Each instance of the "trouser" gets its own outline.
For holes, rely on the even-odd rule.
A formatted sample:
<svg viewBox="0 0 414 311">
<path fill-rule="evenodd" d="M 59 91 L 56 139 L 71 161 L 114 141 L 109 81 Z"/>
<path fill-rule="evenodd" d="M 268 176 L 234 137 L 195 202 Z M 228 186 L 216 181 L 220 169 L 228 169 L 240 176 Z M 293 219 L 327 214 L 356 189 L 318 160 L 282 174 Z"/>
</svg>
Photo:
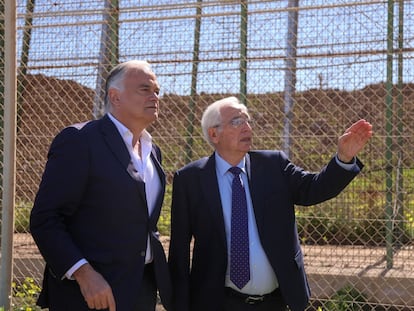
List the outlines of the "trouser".
<svg viewBox="0 0 414 311">
<path fill-rule="evenodd" d="M 147 264 L 144 269 L 142 284 L 141 288 L 138 295 L 139 302 L 137 306 L 136 311 L 154 311 L 156 307 L 157 299 L 157 288 L 156 284 L 154 271 L 153 264 Z"/>
</svg>

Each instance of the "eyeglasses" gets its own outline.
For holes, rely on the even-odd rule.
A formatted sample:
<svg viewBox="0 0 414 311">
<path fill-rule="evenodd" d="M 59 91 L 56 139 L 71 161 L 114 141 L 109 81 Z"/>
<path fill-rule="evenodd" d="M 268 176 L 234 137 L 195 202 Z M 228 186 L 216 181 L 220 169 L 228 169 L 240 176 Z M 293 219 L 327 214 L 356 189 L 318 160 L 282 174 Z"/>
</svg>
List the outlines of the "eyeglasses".
<svg viewBox="0 0 414 311">
<path fill-rule="evenodd" d="M 239 128 L 243 125 L 245 124 L 249 124 L 250 127 L 253 127 L 253 123 L 254 123 L 252 119 L 243 117 L 236 117 L 229 121 L 228 124 L 232 126 L 234 128 Z M 219 127 L 222 125 L 217 125 L 214 127 Z"/>
</svg>

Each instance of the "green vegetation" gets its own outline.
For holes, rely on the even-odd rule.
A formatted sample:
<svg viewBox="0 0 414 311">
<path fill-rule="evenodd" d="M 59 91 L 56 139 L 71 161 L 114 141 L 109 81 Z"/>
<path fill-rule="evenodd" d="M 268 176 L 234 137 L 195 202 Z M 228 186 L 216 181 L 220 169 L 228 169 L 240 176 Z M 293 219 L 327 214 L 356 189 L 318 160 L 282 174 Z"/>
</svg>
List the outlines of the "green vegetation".
<svg viewBox="0 0 414 311">
<path fill-rule="evenodd" d="M 25 233 L 29 232 L 29 228 L 30 214 L 32 206 L 32 202 L 18 202 L 15 207 L 14 220 L 14 232 L 17 233 Z M 0 231 L 1 229 L 1 220 L 0 222 Z"/>
<path fill-rule="evenodd" d="M 35 282 L 32 277 L 26 277 L 23 282 L 19 283 L 13 282 L 12 284 L 13 304 L 11 310 L 16 311 L 40 311 L 41 309 L 40 307 L 36 306 L 36 302 L 41 289 Z M 4 307 L 0 307 L 0 311 L 4 311 Z"/>
<path fill-rule="evenodd" d="M 383 183 L 384 177 L 384 172 L 368 173 L 363 173 L 355 179 L 347 189 L 336 198 L 318 205 L 309 207 L 297 207 L 296 214 L 300 238 L 304 244 L 329 244 L 382 246 L 385 242 L 385 229 L 388 218 L 385 212 L 385 192 Z M 393 217 L 394 225 L 393 238 L 397 244 L 406 244 L 413 240 L 414 236 L 414 196 L 411 192 L 404 196 L 400 206 L 400 216 L 397 212 Z M 408 185 L 414 184 L 414 169 L 404 171 L 403 181 Z M 351 206 L 348 202 L 352 202 Z"/>
<path fill-rule="evenodd" d="M 172 191 L 172 187 L 171 185 L 167 185 L 164 199 L 164 203 L 157 226 L 159 231 L 161 235 L 165 236 L 169 236 L 170 234 L 170 229 L 171 217 L 170 213 L 171 207 Z"/>
<path fill-rule="evenodd" d="M 29 228 L 30 214 L 32 206 L 32 202 L 19 202 L 16 204 L 15 213 L 15 227 L 14 229 L 16 233 L 22 233 L 29 232 Z"/>
<path fill-rule="evenodd" d="M 372 189 L 381 189 L 383 177 L 379 175 L 369 174 L 366 176 L 358 176 L 352 183 L 339 197 L 316 206 L 306 207 L 297 207 L 296 212 L 299 235 L 304 244 L 344 244 L 381 246 L 385 240 L 385 226 L 387 219 L 384 206 L 385 194 L 383 190 L 368 190 Z M 403 217 L 398 223 L 402 226 L 396 226 L 395 236 L 400 243 L 404 244 L 414 239 L 414 194 L 408 194 L 404 197 L 403 208 Z M 29 232 L 29 221 L 32 202 L 17 202 L 15 212 L 15 233 L 22 233 Z M 172 184 L 168 181 L 163 206 L 158 224 L 158 228 L 161 234 L 167 237 L 170 233 L 170 212 L 172 193 Z M 404 177 L 407 184 L 414 184 L 414 170 L 406 170 Z M 352 206 L 347 203 L 343 202 L 352 202 Z M 398 227 L 403 229 L 398 232 Z"/>
<path fill-rule="evenodd" d="M 350 285 L 347 285 L 336 292 L 334 296 L 331 297 L 329 301 L 323 304 L 323 306 L 318 308 L 318 311 L 354 311 L 365 310 L 363 306 L 367 303 L 365 296 L 355 288 Z"/>
<path fill-rule="evenodd" d="M 304 244 L 328 244 L 359 245 L 382 246 L 385 242 L 385 226 L 387 219 L 384 206 L 385 198 L 384 191 L 368 189 L 382 189 L 382 177 L 370 174 L 366 176 L 362 175 L 356 178 L 348 188 L 336 198 L 327 202 L 312 207 L 296 207 L 296 213 L 299 236 Z M 414 195 L 410 194 L 405 197 L 403 204 L 403 208 L 402 232 L 397 232 L 398 226 L 395 231 L 395 238 L 400 243 L 404 244 L 414 239 Z M 164 204 L 158 224 L 158 228 L 161 234 L 167 237 L 170 233 L 170 213 L 172 190 L 171 181 L 166 188 Z M 414 170 L 408 170 L 404 177 L 407 183 L 414 183 Z M 348 202 L 352 202 L 351 206 Z"/>
</svg>

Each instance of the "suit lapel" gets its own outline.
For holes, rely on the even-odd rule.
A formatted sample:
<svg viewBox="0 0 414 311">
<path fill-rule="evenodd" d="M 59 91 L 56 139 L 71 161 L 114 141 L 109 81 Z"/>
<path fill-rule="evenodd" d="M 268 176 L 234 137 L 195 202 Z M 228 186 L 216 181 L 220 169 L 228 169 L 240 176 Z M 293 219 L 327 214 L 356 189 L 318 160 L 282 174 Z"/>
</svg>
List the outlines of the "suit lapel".
<svg viewBox="0 0 414 311">
<path fill-rule="evenodd" d="M 263 209 L 265 205 L 264 199 L 265 195 L 261 193 L 263 189 L 266 189 L 265 184 L 266 180 L 265 177 L 265 173 L 263 165 L 259 161 L 254 161 L 254 155 L 252 160 L 249 152 L 246 157 L 246 171 L 248 176 L 249 184 L 249 189 L 250 193 L 257 226 L 259 230 L 259 232 L 262 227 L 263 215 Z"/>
<path fill-rule="evenodd" d="M 116 127 L 112 122 L 106 114 L 101 120 L 101 128 L 103 135 L 108 147 L 115 156 L 120 162 L 123 167 L 126 168 L 128 167 L 130 160 L 130 156 L 126 146 L 123 140 Z"/>
<path fill-rule="evenodd" d="M 156 200 L 154 209 L 151 215 L 150 214 L 151 220 L 151 224 L 152 228 L 155 228 L 158 219 L 160 214 L 163 202 L 163 200 L 165 192 L 166 182 L 166 178 L 164 170 L 163 170 L 160 162 L 161 158 L 159 154 L 158 155 L 155 148 L 153 145 L 152 151 L 150 156 L 160 180 L 160 191 L 158 195 Z"/>
<path fill-rule="evenodd" d="M 220 234 L 221 239 L 226 249 L 227 249 L 226 237 L 224 219 L 221 201 L 220 194 L 218 186 L 215 163 L 215 158 L 214 153 L 208 159 L 204 166 L 201 169 L 200 175 L 203 197 L 206 201 L 206 205 L 210 210 L 213 219 Z"/>
<path fill-rule="evenodd" d="M 130 155 L 124 141 L 118 131 L 116 127 L 106 114 L 101 120 L 101 128 L 103 135 L 108 147 L 120 163 L 122 167 L 129 175 L 132 179 L 136 181 L 140 194 L 146 203 L 145 188 L 145 184 L 139 176 L 132 164 Z"/>
</svg>

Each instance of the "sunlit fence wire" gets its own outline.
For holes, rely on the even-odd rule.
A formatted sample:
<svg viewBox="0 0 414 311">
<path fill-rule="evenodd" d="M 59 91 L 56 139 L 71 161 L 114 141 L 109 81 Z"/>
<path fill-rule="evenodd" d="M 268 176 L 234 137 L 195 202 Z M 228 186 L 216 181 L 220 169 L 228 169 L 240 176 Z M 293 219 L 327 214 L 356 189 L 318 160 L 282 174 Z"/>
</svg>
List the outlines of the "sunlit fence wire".
<svg viewBox="0 0 414 311">
<path fill-rule="evenodd" d="M 155 142 L 162 148 L 168 184 L 160 228 L 165 237 L 169 235 L 169 210 L 172 174 L 191 160 L 210 154 L 212 150 L 201 138 L 200 119 L 204 106 L 228 95 L 236 95 L 246 103 L 255 122 L 254 149 L 284 149 L 293 162 L 309 170 L 319 170 L 336 151 L 337 138 L 350 124 L 363 117 L 374 125 L 374 137 L 360 156 L 365 166 L 360 176 L 337 198 L 314 207 L 297 207 L 296 215 L 313 297 L 309 310 L 410 310 L 414 307 L 414 162 L 413 156 L 414 144 L 414 1 L 348 1 L 344 0 L 262 1 L 165 0 L 143 1 L 77 1 L 17 0 L 18 84 L 17 175 L 14 246 L 14 277 L 16 284 L 12 301 L 17 307 L 25 298 L 35 300 L 22 285 L 40 286 L 43 262 L 28 233 L 28 217 L 41 176 L 51 139 L 65 126 L 97 117 L 102 114 L 102 87 L 108 70 L 117 62 L 133 59 L 145 59 L 151 63 L 161 85 L 161 118 L 150 130 Z M 5 76 L 4 65 L 0 73 Z"/>
</svg>

